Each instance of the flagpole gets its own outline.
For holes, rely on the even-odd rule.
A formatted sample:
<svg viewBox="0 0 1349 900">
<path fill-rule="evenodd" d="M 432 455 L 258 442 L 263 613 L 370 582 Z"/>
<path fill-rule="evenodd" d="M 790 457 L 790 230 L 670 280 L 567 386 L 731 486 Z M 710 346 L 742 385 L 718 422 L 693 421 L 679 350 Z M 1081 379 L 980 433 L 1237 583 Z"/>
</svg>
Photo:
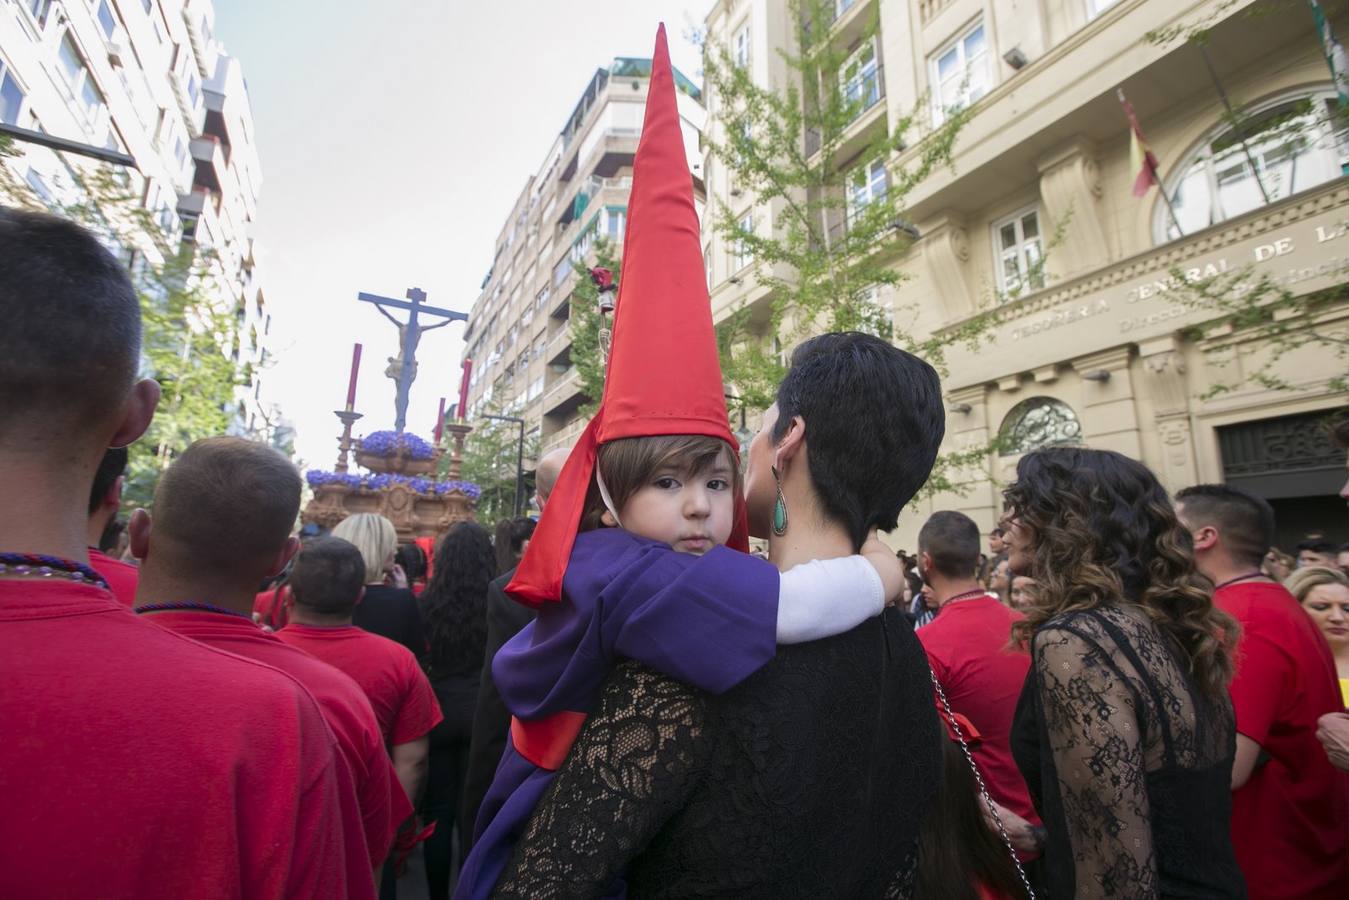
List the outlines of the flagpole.
<svg viewBox="0 0 1349 900">
<path fill-rule="evenodd" d="M 1174 207 L 1154 162 L 1145 156 L 1146 164 L 1151 172 L 1170 216 L 1172 223 L 1176 229 L 1179 237 L 1184 237 L 1185 233 L 1180 223 Z"/>
<path fill-rule="evenodd" d="M 1250 167 L 1266 205 L 1270 204 L 1272 200 L 1261 179 L 1260 172 L 1251 153 L 1244 131 L 1222 83 L 1217 74 L 1206 47 L 1201 44 L 1198 47 L 1215 88 L 1227 112 L 1233 127 L 1240 136 L 1240 142 L 1247 162 Z"/>
<path fill-rule="evenodd" d="M 1150 153 L 1144 152 L 1143 159 L 1156 185 L 1179 237 L 1184 237 L 1185 233 L 1182 227 L 1154 160 Z M 1126 113 L 1130 119 L 1130 126 L 1135 140 L 1140 139 L 1133 115 L 1122 88 L 1117 86 L 1116 92 L 1119 102 L 1125 107 Z"/>
</svg>

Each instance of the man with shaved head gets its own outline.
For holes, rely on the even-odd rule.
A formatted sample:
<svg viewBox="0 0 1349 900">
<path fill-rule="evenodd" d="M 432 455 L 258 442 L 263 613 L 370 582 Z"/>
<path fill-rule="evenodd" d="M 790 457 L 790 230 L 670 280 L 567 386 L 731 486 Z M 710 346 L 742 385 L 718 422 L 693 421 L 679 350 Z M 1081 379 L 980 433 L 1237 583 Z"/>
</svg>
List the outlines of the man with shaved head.
<svg viewBox="0 0 1349 900">
<path fill-rule="evenodd" d="M 315 697 L 337 741 L 356 787 L 360 818 L 352 830 L 362 834 L 371 872 L 383 865 L 399 827 L 413 812 L 386 753 L 377 718 L 363 690 L 349 676 L 259 629 L 251 619 L 256 584 L 282 570 L 299 548 L 299 540 L 290 534 L 301 500 L 301 479 L 294 465 L 280 453 L 264 444 L 227 436 L 197 441 L 175 460 L 158 482 L 151 513 L 139 509 L 130 520 L 131 550 L 142 562 L 136 610 L 156 624 L 216 648 L 262 662 L 294 677 Z M 272 764 L 282 769 L 296 761 L 281 758 Z"/>
<path fill-rule="evenodd" d="M 348 776 L 313 698 L 293 680 L 267 667 L 204 646 L 137 618 L 108 591 L 106 581 L 88 565 L 86 530 L 93 479 L 107 448 L 127 446 L 145 431 L 159 399 L 158 384 L 139 377 L 141 328 L 139 299 L 124 269 L 94 236 L 69 221 L 43 214 L 0 208 L 0 493 L 0 686 L 0 897 L 183 898 L 210 895 L 240 897 L 370 897 L 374 891 L 364 859 L 353 876 L 339 857 L 347 842 L 343 816 L 331 814 L 342 796 L 354 799 Z M 277 772 L 275 761 L 287 757 L 300 761 L 293 771 Z"/>
<path fill-rule="evenodd" d="M 474 718 L 470 752 L 460 821 L 472 824 L 476 821 L 479 808 L 490 785 L 504 749 L 511 716 L 502 701 L 492 676 L 491 662 L 499 649 L 534 618 L 533 611 L 509 598 L 504 591 L 514 573 L 513 567 L 491 583 L 488 590 L 486 615 L 488 626 L 484 660 Z M 568 448 L 556 448 L 539 459 L 535 474 L 537 507 L 542 511 L 570 452 Z M 464 835 L 463 857 L 467 857 L 473 837 Z"/>
</svg>

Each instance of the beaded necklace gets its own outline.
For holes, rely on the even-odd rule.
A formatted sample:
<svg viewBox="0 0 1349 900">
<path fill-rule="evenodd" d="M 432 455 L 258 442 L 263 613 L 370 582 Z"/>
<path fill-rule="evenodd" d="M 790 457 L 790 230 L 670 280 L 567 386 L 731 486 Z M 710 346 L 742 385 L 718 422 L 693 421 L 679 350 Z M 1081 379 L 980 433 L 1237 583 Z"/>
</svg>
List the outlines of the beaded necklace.
<svg viewBox="0 0 1349 900">
<path fill-rule="evenodd" d="M 1256 571 L 1247 574 L 1235 577 L 1215 586 L 1214 591 L 1220 589 L 1232 584 L 1256 578 L 1270 578 L 1264 572 Z"/>
<path fill-rule="evenodd" d="M 134 610 L 138 614 L 173 611 L 201 611 L 240 617 L 252 621 L 251 615 L 204 602 L 187 601 L 150 604 L 138 607 Z"/>
<path fill-rule="evenodd" d="M 955 595 L 947 599 L 942 605 L 944 606 L 951 603 L 984 596 L 989 593 L 981 588 Z"/>
<path fill-rule="evenodd" d="M 108 583 L 98 572 L 86 565 L 75 561 L 49 555 L 6 552 L 0 552 L 0 576 L 7 576 L 68 579 L 77 583 L 87 583 L 108 590 Z"/>
</svg>

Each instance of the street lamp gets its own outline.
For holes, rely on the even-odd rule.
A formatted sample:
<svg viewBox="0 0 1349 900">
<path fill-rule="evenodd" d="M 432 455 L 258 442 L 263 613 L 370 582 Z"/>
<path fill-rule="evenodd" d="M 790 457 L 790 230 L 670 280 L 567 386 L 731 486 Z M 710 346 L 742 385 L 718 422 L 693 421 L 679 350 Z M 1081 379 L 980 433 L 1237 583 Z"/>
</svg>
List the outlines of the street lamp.
<svg viewBox="0 0 1349 900">
<path fill-rule="evenodd" d="M 521 514 L 521 503 L 523 491 L 523 450 L 525 431 L 525 419 L 517 417 L 491 414 L 482 414 L 481 418 L 516 423 L 519 427 L 519 437 L 517 457 L 517 468 L 514 507 L 514 516 L 518 518 Z"/>
</svg>

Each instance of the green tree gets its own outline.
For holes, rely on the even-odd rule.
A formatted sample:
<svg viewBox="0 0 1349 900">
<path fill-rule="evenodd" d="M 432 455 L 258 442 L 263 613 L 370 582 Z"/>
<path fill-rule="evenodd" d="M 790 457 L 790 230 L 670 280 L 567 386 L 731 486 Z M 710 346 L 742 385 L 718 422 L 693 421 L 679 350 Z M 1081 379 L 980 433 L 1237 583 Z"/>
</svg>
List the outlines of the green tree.
<svg viewBox="0 0 1349 900">
<path fill-rule="evenodd" d="M 480 418 L 474 423 L 474 430 L 466 437 L 460 477 L 478 485 L 482 491 L 476 506 L 478 520 L 490 529 L 497 520 L 513 516 L 514 510 L 520 432 L 517 423 Z M 522 512 L 527 515 L 529 500 L 534 491 L 533 474 L 526 471 L 522 491 Z M 537 458 L 539 450 L 539 437 L 526 433 L 523 455 L 525 459 Z M 439 477 L 447 479 L 450 461 L 448 456 L 442 458 Z M 495 414 L 515 414 L 503 411 L 499 404 L 489 404 L 485 411 Z"/>
<path fill-rule="evenodd" d="M 1349 289 L 1343 284 L 1308 295 L 1299 295 L 1266 272 L 1256 276 L 1250 266 L 1208 278 L 1191 278 L 1180 268 L 1172 268 L 1170 275 L 1178 287 L 1173 293 L 1174 298 L 1190 308 L 1204 310 L 1213 316 L 1205 324 L 1187 330 L 1193 340 L 1225 330 L 1225 342 L 1234 347 L 1239 344 L 1254 344 L 1263 351 L 1252 366 L 1252 353 L 1242 353 L 1243 366 L 1230 368 L 1236 360 L 1235 348 L 1223 356 L 1209 356 L 1216 370 L 1229 370 L 1232 377 L 1216 379 L 1200 397 L 1207 400 L 1250 383 L 1275 391 L 1294 391 L 1299 389 L 1280 374 L 1289 354 L 1307 348 L 1323 351 L 1337 361 L 1326 387 L 1335 392 L 1349 391 L 1349 334 L 1321 321 L 1326 316 L 1344 308 L 1349 296 Z"/>
<path fill-rule="evenodd" d="M 930 126 L 930 106 L 924 97 L 889 130 L 878 130 L 846 168 L 840 158 L 853 139 L 850 125 L 882 99 L 882 75 L 873 57 L 878 21 L 874 7 L 853 52 L 828 39 L 836 6 L 826 0 L 800 0 L 791 4 L 796 52 L 779 51 L 791 75 L 785 88 L 759 86 L 724 45 L 703 39 L 704 77 L 714 104 L 708 117 L 720 122 L 723 138 L 704 137 L 714 163 L 724 167 L 735 189 L 752 197 L 756 209 L 773 203 L 780 208 L 771 230 L 741 224 L 742 211 L 718 199 L 711 213 L 716 233 L 750 259 L 755 282 L 766 290 L 767 301 L 735 308 L 717 329 L 724 375 L 747 408 L 767 408 L 785 372 L 786 350 L 809 336 L 827 331 L 859 330 L 880 336 L 923 358 L 945 375 L 947 349 L 956 344 L 975 346 L 987 338 L 997 315 L 990 307 L 954 332 L 925 333 L 917 327 L 921 312 L 913 303 L 881 303 L 880 291 L 895 294 L 905 277 L 896 265 L 918 236 L 905 211 L 905 198 L 933 172 L 951 163 L 955 143 L 970 113 L 965 109 L 949 109 L 939 127 Z M 951 474 L 990 451 L 985 446 L 940 459 L 926 488 L 927 493 L 957 489 Z M 887 167 L 887 184 L 881 192 L 870 188 L 873 163 Z M 892 164 L 895 155 L 911 148 L 903 166 Z"/>
<path fill-rule="evenodd" d="M 580 415 L 588 417 L 593 415 L 602 396 L 605 376 L 604 363 L 600 348 L 601 317 L 598 306 L 599 290 L 589 275 L 591 267 L 581 260 L 573 264 L 578 280 L 573 291 L 570 308 L 569 324 L 572 340 L 570 355 L 572 364 L 576 367 L 586 401 L 580 408 Z M 604 236 L 595 241 L 595 266 L 608 269 L 612 272 L 615 286 L 619 282 L 621 262 L 612 243 Z"/>
<path fill-rule="evenodd" d="M 123 169 L 60 153 L 70 183 L 61 185 L 60 196 L 69 199 L 46 204 L 0 160 L 0 200 L 17 206 L 64 215 L 92 231 L 129 264 L 130 276 L 140 298 L 143 321 L 143 374 L 158 379 L 164 392 L 155 417 L 146 434 L 130 447 L 124 503 L 127 508 L 149 504 L 159 474 L 180 451 L 197 439 L 224 433 L 230 427 L 235 388 L 252 377 L 235 363 L 241 335 L 235 299 L 227 288 L 217 258 L 209 249 L 171 240 L 149 210 L 140 205 L 139 179 Z M 17 144 L 0 145 L 0 155 L 18 157 Z"/>
</svg>

